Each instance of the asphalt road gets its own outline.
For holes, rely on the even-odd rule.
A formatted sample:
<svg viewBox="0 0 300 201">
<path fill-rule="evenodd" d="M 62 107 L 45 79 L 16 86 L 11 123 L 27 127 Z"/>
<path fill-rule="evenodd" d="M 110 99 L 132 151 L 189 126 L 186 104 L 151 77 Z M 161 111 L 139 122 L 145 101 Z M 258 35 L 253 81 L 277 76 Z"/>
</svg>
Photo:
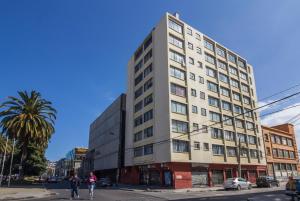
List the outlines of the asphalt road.
<svg viewBox="0 0 300 201">
<path fill-rule="evenodd" d="M 222 191 L 218 192 L 219 191 L 184 193 L 151 193 L 145 192 L 127 191 L 118 189 L 110 188 L 105 189 L 95 189 L 95 201 L 163 201 L 167 200 L 182 201 L 246 201 L 250 198 L 253 198 L 254 201 L 287 201 L 291 199 L 284 195 L 284 191 L 280 190 L 269 192 L 265 192 L 255 193 L 255 189 L 249 191 L 247 190 L 239 192 Z M 37 201 L 57 201 L 70 200 L 70 190 L 68 189 L 66 184 L 51 184 L 46 186 L 50 191 L 54 192 L 58 194 L 47 198 L 39 199 L 34 199 Z M 83 187 L 80 190 L 80 198 L 75 200 L 89 200 L 88 189 Z"/>
</svg>

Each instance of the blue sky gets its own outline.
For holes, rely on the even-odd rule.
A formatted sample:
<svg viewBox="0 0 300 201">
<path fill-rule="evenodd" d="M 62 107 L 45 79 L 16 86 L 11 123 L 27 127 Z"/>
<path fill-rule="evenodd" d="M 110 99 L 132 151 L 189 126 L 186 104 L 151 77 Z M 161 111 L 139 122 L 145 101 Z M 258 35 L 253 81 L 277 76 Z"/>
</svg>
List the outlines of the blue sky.
<svg viewBox="0 0 300 201">
<path fill-rule="evenodd" d="M 45 98 L 51 100 L 58 111 L 58 118 L 56 124 L 56 131 L 47 150 L 47 157 L 52 160 L 57 160 L 74 146 L 87 146 L 89 125 L 120 93 L 126 91 L 126 65 L 129 58 L 139 44 L 159 20 L 165 12 L 179 12 L 182 19 L 191 25 L 244 57 L 254 66 L 259 99 L 286 88 L 300 82 L 299 76 L 300 40 L 300 1 L 262 0 L 243 1 L 191 0 L 121 1 L 111 0 L 107 1 L 47 0 L 42 1 L 34 0 L 21 1 L 3 0 L 0 3 L 0 69 L 1 75 L 0 102 L 10 95 L 16 95 L 17 90 L 29 90 L 34 89 L 40 91 Z M 299 108 L 281 115 L 283 121 L 299 112 Z M 278 106 L 283 107 L 300 102 L 299 97 Z M 264 121 L 271 124 L 274 119 Z"/>
</svg>

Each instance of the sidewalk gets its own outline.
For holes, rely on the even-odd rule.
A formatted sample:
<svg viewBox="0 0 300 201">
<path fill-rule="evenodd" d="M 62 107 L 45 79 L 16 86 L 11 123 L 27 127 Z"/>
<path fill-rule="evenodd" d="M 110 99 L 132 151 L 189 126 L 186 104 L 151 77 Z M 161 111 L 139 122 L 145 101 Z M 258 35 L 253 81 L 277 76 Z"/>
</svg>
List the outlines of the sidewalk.
<svg viewBox="0 0 300 201">
<path fill-rule="evenodd" d="M 11 188 L 1 187 L 0 190 L 0 201 L 5 200 L 5 201 L 12 200 L 22 200 L 36 198 L 43 198 L 51 195 L 53 194 L 49 191 L 45 189 L 41 188 L 29 188 L 31 187 L 25 188 Z"/>
</svg>

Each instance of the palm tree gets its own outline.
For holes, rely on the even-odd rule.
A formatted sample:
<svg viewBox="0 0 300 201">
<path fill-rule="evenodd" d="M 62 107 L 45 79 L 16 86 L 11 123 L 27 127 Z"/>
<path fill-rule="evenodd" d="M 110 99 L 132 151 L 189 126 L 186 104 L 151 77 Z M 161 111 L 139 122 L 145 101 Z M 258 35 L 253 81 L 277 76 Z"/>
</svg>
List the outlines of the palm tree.
<svg viewBox="0 0 300 201">
<path fill-rule="evenodd" d="M 8 96 L 8 100 L 3 103 L 0 108 L 4 108 L 0 113 L 0 127 L 2 127 L 2 132 L 9 136 L 11 140 L 12 139 L 16 139 L 18 143 L 19 147 L 21 151 L 20 168 L 20 176 L 23 177 L 23 173 L 24 161 L 27 157 L 28 149 L 29 142 L 38 142 L 40 146 L 46 148 L 49 140 L 51 136 L 55 131 L 54 126 L 54 122 L 56 118 L 56 110 L 52 107 L 52 103 L 42 98 L 40 93 L 33 91 L 29 93 L 25 91 L 18 92 L 19 98 Z"/>
</svg>

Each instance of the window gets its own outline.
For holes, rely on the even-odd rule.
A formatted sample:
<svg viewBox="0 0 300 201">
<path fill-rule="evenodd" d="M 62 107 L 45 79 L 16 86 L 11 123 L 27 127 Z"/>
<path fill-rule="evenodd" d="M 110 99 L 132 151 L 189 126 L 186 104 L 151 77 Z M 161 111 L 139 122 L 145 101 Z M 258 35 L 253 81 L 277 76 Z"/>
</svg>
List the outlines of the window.
<svg viewBox="0 0 300 201">
<path fill-rule="evenodd" d="M 205 101 L 205 93 L 201 91 L 200 92 L 200 99 L 204 99 Z"/>
<path fill-rule="evenodd" d="M 136 51 L 134 55 L 134 61 L 135 61 L 142 55 L 143 51 L 143 46 L 140 46 Z"/>
<path fill-rule="evenodd" d="M 213 43 L 205 39 L 204 40 L 204 47 L 212 51 L 214 51 L 214 47 Z"/>
<path fill-rule="evenodd" d="M 189 63 L 193 65 L 194 65 L 194 59 L 190 57 L 189 58 Z"/>
<path fill-rule="evenodd" d="M 208 126 L 206 125 L 202 125 L 202 129 L 201 127 L 202 133 L 208 133 Z"/>
<path fill-rule="evenodd" d="M 225 125 L 232 126 L 233 124 L 233 118 L 229 116 L 225 115 L 223 115 L 223 124 Z"/>
<path fill-rule="evenodd" d="M 217 54 L 218 55 L 222 57 L 225 58 L 225 50 L 224 50 L 220 48 L 218 46 L 216 50 Z"/>
<path fill-rule="evenodd" d="M 172 66 L 170 68 L 170 75 L 173 77 L 183 80 L 185 80 L 185 72 L 179 69 Z"/>
<path fill-rule="evenodd" d="M 171 83 L 171 93 L 174 95 L 185 97 L 186 95 L 186 91 L 185 87 L 182 87 L 182 86 Z"/>
<path fill-rule="evenodd" d="M 204 151 L 208 151 L 209 149 L 209 144 L 207 143 L 203 143 L 203 149 Z"/>
<path fill-rule="evenodd" d="M 242 143 L 246 143 L 247 141 L 247 136 L 245 134 L 239 133 L 237 134 L 238 142 L 240 141 Z"/>
<path fill-rule="evenodd" d="M 228 75 L 227 77 L 225 74 L 221 73 L 219 73 L 219 77 L 220 81 L 225 82 L 223 83 L 228 83 L 229 81 Z"/>
<path fill-rule="evenodd" d="M 240 60 L 239 58 L 238 62 L 238 66 L 244 68 L 246 68 L 245 62 Z"/>
<path fill-rule="evenodd" d="M 218 60 L 218 67 L 224 70 L 227 70 L 227 67 L 226 63 L 222 62 L 223 61 Z"/>
<path fill-rule="evenodd" d="M 283 137 L 281 137 L 281 140 L 283 145 L 287 145 L 287 138 Z"/>
<path fill-rule="evenodd" d="M 141 115 L 139 116 L 136 118 L 135 117 L 134 123 L 135 128 L 136 127 L 142 124 L 143 122 L 143 116 Z"/>
<path fill-rule="evenodd" d="M 225 87 L 220 87 L 220 94 L 221 94 L 227 97 L 230 97 L 230 93 L 229 89 L 223 88 Z"/>
<path fill-rule="evenodd" d="M 141 73 L 136 77 L 134 82 L 135 86 L 140 83 L 143 79 L 143 73 Z"/>
<path fill-rule="evenodd" d="M 293 146 L 293 143 L 291 139 L 287 139 L 287 142 L 288 146 Z"/>
<path fill-rule="evenodd" d="M 195 74 L 190 72 L 190 78 L 191 80 L 195 80 Z"/>
<path fill-rule="evenodd" d="M 192 35 L 192 29 L 188 28 L 187 29 L 187 34 Z"/>
<path fill-rule="evenodd" d="M 134 112 L 137 112 L 143 108 L 143 101 L 139 101 L 136 105 L 135 103 Z"/>
<path fill-rule="evenodd" d="M 245 111 L 245 116 L 251 118 L 252 118 L 252 110 L 246 108 L 244 109 Z"/>
<path fill-rule="evenodd" d="M 275 136 L 276 144 L 281 144 L 281 140 L 280 136 Z"/>
<path fill-rule="evenodd" d="M 236 127 L 240 128 L 244 128 L 244 122 L 242 120 L 238 119 L 236 119 L 235 122 L 236 123 Z"/>
<path fill-rule="evenodd" d="M 268 156 L 271 156 L 271 151 L 270 147 L 267 147 L 266 150 Z"/>
<path fill-rule="evenodd" d="M 241 79 L 246 80 L 247 80 L 247 74 L 242 72 L 240 72 L 240 75 Z"/>
<path fill-rule="evenodd" d="M 150 50 L 149 51 L 144 57 L 144 64 L 148 62 L 147 61 L 151 58 L 152 58 L 152 49 Z"/>
<path fill-rule="evenodd" d="M 237 75 L 238 73 L 237 69 L 231 66 L 229 66 L 229 72 L 234 75 Z"/>
<path fill-rule="evenodd" d="M 142 131 L 140 131 L 134 134 L 134 142 L 135 142 L 139 141 L 143 139 L 143 137 L 142 133 L 143 135 Z"/>
<path fill-rule="evenodd" d="M 149 127 L 145 129 L 144 130 L 144 138 L 148 138 L 152 136 L 153 136 L 153 127 L 151 127 L 153 126 Z"/>
<path fill-rule="evenodd" d="M 198 48 L 197 46 L 196 51 L 198 54 L 202 54 L 201 48 L 199 46 Z"/>
<path fill-rule="evenodd" d="M 251 149 L 250 150 L 250 157 L 253 158 L 258 158 L 258 154 L 257 150 Z"/>
<path fill-rule="evenodd" d="M 188 123 L 186 122 L 184 122 L 176 120 L 172 120 L 172 130 L 173 132 L 182 133 L 187 133 L 188 131 Z"/>
<path fill-rule="evenodd" d="M 144 114 L 144 122 L 145 122 L 152 119 L 153 117 L 153 110 L 152 109 L 150 110 L 145 113 Z"/>
<path fill-rule="evenodd" d="M 179 140 L 172 140 L 173 150 L 173 152 L 179 153 L 188 152 L 189 150 L 188 142 L 187 141 Z"/>
<path fill-rule="evenodd" d="M 256 137 L 254 136 L 248 136 L 249 145 L 250 144 L 256 144 Z"/>
<path fill-rule="evenodd" d="M 173 45 L 182 49 L 183 47 L 183 41 L 180 39 L 171 35 L 169 35 L 169 43 Z"/>
<path fill-rule="evenodd" d="M 199 129 L 199 125 L 197 123 L 193 123 L 193 131 L 198 131 Z"/>
<path fill-rule="evenodd" d="M 247 85 L 241 84 L 241 87 L 242 91 L 249 93 L 249 87 Z"/>
<path fill-rule="evenodd" d="M 194 144 L 194 150 L 200 150 L 200 142 L 195 141 Z"/>
<path fill-rule="evenodd" d="M 206 116 L 207 115 L 206 110 L 205 108 L 201 108 L 201 114 L 202 116 Z"/>
<path fill-rule="evenodd" d="M 223 139 L 223 131 L 220 129 L 216 128 L 212 128 L 210 129 L 211 133 L 211 137 L 215 139 Z"/>
<path fill-rule="evenodd" d="M 238 88 L 239 88 L 239 82 L 236 80 L 232 79 L 230 80 L 231 82 L 231 86 Z"/>
<path fill-rule="evenodd" d="M 144 148 L 144 155 L 154 154 L 153 153 L 153 144 L 148 144 L 150 145 L 145 145 Z"/>
<path fill-rule="evenodd" d="M 193 113 L 197 114 L 198 112 L 197 106 L 192 105 L 192 113 Z"/>
<path fill-rule="evenodd" d="M 188 48 L 192 50 L 193 50 L 193 44 L 189 42 L 188 43 Z"/>
<path fill-rule="evenodd" d="M 143 155 L 143 147 L 138 147 L 134 148 L 134 157 L 138 157 Z"/>
<path fill-rule="evenodd" d="M 238 106 L 239 105 L 234 105 L 234 112 L 238 114 L 242 114 L 243 112 L 242 107 Z"/>
<path fill-rule="evenodd" d="M 241 100 L 240 94 L 239 94 L 235 92 L 233 92 L 233 99 L 239 101 Z"/>
<path fill-rule="evenodd" d="M 293 159 L 295 158 L 295 154 L 294 151 L 290 151 L 289 154 L 290 158 Z"/>
<path fill-rule="evenodd" d="M 204 84 L 204 78 L 200 76 L 198 76 L 199 78 L 199 83 Z"/>
<path fill-rule="evenodd" d="M 250 103 L 251 102 L 249 97 L 243 96 L 243 101 L 244 103 L 249 105 Z"/>
<path fill-rule="evenodd" d="M 234 133 L 235 132 L 224 130 L 224 134 L 225 140 L 230 141 L 234 141 L 235 140 Z"/>
<path fill-rule="evenodd" d="M 227 155 L 230 157 L 235 157 L 236 155 L 236 148 L 234 147 L 227 147 Z"/>
<path fill-rule="evenodd" d="M 220 114 L 213 112 L 210 111 L 209 114 L 209 119 L 212 121 L 216 122 L 220 122 L 221 117 Z"/>
<path fill-rule="evenodd" d="M 196 90 L 195 89 L 191 89 L 191 96 L 192 96 L 196 97 L 197 95 Z"/>
<path fill-rule="evenodd" d="M 231 103 L 224 101 L 222 101 L 222 107 L 224 110 L 231 111 Z"/>
<path fill-rule="evenodd" d="M 224 146 L 220 145 L 217 145 L 213 144 L 212 147 L 213 155 L 224 155 Z"/>
<path fill-rule="evenodd" d="M 277 149 L 274 149 L 273 147 L 272 151 L 273 157 L 278 157 Z"/>
<path fill-rule="evenodd" d="M 284 158 L 289 158 L 289 151 L 287 150 L 283 150 L 283 154 Z"/>
<path fill-rule="evenodd" d="M 268 134 L 264 134 L 265 140 L 267 142 L 269 142 L 269 139 Z"/>
<path fill-rule="evenodd" d="M 148 94 L 148 96 L 144 98 L 144 107 L 148 105 L 153 102 L 153 98 L 151 93 L 149 96 Z"/>
<path fill-rule="evenodd" d="M 171 60 L 172 60 L 179 63 L 184 64 L 185 64 L 185 61 L 184 56 L 174 51 L 170 51 L 170 54 L 169 55 Z"/>
<path fill-rule="evenodd" d="M 248 150 L 244 148 L 242 148 L 241 151 L 240 155 L 242 156 L 240 157 L 248 157 Z"/>
<path fill-rule="evenodd" d="M 214 78 L 216 77 L 216 73 L 215 70 L 214 70 L 210 68 L 206 67 L 206 74 L 211 77 L 215 77 Z"/>
<path fill-rule="evenodd" d="M 218 93 L 218 85 L 214 83 L 207 81 L 208 89 L 208 90 Z"/>
<path fill-rule="evenodd" d="M 200 34 L 196 33 L 195 36 L 196 34 L 196 39 L 199 40 L 201 40 L 201 38 Z"/>
<path fill-rule="evenodd" d="M 135 99 L 139 97 L 141 94 L 142 96 L 143 91 L 143 87 L 141 87 L 135 91 Z"/>
<path fill-rule="evenodd" d="M 236 57 L 230 53 L 228 55 L 228 60 L 233 63 L 236 63 Z"/>
<path fill-rule="evenodd" d="M 219 99 L 212 97 L 209 96 L 208 98 L 208 102 L 210 106 L 219 107 Z"/>
<path fill-rule="evenodd" d="M 144 78 L 149 74 L 152 72 L 152 64 L 149 65 L 149 66 L 145 68 L 144 73 Z"/>
<path fill-rule="evenodd" d="M 134 67 L 135 73 L 139 71 L 139 69 L 141 69 L 143 65 L 143 60 L 142 60 Z"/>
<path fill-rule="evenodd" d="M 149 79 L 149 80 L 145 82 L 144 87 L 144 93 L 146 91 L 150 88 L 151 88 L 153 83 L 152 82 L 152 78 Z"/>
<path fill-rule="evenodd" d="M 150 36 L 146 41 L 144 44 L 144 50 L 145 50 L 149 47 L 152 42 L 152 36 Z"/>
<path fill-rule="evenodd" d="M 209 64 L 210 63 L 214 65 L 215 64 L 215 60 L 213 56 L 206 54 L 205 55 L 205 62 L 206 60 Z"/>
<path fill-rule="evenodd" d="M 197 64 L 198 62 L 198 66 L 199 68 L 203 68 L 202 63 L 198 61 Z"/>
<path fill-rule="evenodd" d="M 182 34 L 182 26 L 179 24 L 169 19 L 168 23 L 169 21 L 168 25 L 169 23 L 169 28 L 170 28 L 175 31 Z"/>
<path fill-rule="evenodd" d="M 254 130 L 254 123 L 250 122 L 246 122 L 246 128 L 249 130 Z"/>
<path fill-rule="evenodd" d="M 186 107 L 187 108 L 186 104 L 178 103 L 180 102 L 171 101 L 171 110 L 172 112 L 186 115 L 187 113 Z"/>
</svg>

